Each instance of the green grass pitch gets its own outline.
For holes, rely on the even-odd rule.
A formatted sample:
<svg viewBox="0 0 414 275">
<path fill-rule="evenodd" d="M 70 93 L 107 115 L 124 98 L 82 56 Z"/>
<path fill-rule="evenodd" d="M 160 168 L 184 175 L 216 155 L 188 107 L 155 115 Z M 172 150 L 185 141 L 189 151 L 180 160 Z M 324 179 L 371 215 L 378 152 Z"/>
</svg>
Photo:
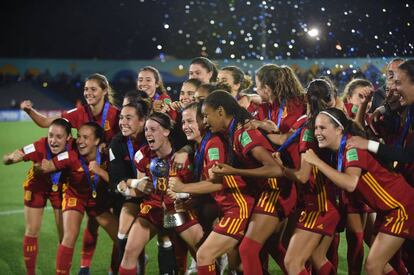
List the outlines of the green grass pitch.
<svg viewBox="0 0 414 275">
<path fill-rule="evenodd" d="M 11 274 L 25 274 L 25 270 L 22 253 L 22 240 L 24 232 L 23 201 L 23 190 L 22 183 L 25 178 L 31 163 L 21 163 L 9 166 L 0 165 L 0 249 L 0 274 L 6 275 Z M 23 146 L 31 143 L 41 137 L 47 135 L 47 129 L 41 129 L 31 122 L 0 122 L 0 152 L 1 156 Z M 58 244 L 58 240 L 55 228 L 53 215 L 49 206 L 44 212 L 43 222 L 39 239 L 39 253 L 37 261 L 37 274 L 55 274 L 55 257 Z M 100 229 L 97 248 L 93 260 L 91 268 L 91 274 L 106 274 L 110 263 L 111 241 L 104 231 Z M 147 274 L 158 274 L 156 249 L 154 239 L 146 248 L 146 252 L 150 258 L 147 267 Z M 346 244 L 345 239 L 342 235 L 340 247 L 340 265 L 338 274 L 346 274 Z M 76 247 L 72 264 L 72 274 L 77 274 L 79 268 L 81 243 L 81 235 L 79 236 Z M 271 274 L 282 274 L 271 259 L 270 264 L 270 270 Z"/>
</svg>

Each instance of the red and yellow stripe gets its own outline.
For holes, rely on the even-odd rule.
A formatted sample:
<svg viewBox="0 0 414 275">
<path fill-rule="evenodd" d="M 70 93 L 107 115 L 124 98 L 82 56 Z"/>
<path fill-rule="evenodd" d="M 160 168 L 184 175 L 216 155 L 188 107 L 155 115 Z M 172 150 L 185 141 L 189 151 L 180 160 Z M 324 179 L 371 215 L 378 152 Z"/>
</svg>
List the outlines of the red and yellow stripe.
<svg viewBox="0 0 414 275">
<path fill-rule="evenodd" d="M 400 234 L 403 228 L 404 222 L 408 220 L 408 216 L 404 206 L 397 200 L 388 193 L 378 182 L 372 175 L 371 173 L 367 172 L 366 174 L 362 175 L 362 179 L 381 201 L 391 209 L 397 209 L 397 218 L 393 225 L 392 224 L 391 232 L 395 234 Z"/>
<path fill-rule="evenodd" d="M 240 210 L 240 214 L 239 218 L 241 219 L 245 219 L 249 218 L 249 214 L 247 202 L 244 197 L 240 190 L 235 178 L 231 175 L 227 176 L 223 176 L 226 181 L 228 186 L 232 189 L 231 193 L 237 205 L 239 206 Z"/>
<path fill-rule="evenodd" d="M 311 211 L 307 213 L 306 212 L 307 216 L 306 219 L 304 223 L 304 227 L 307 228 L 314 228 L 314 227 L 319 216 L 320 211 Z"/>
<path fill-rule="evenodd" d="M 313 168 L 313 174 L 315 181 L 315 183 L 317 194 L 318 208 L 320 212 L 324 212 L 328 211 L 327 195 L 326 192 L 324 177 L 314 165 Z"/>
</svg>

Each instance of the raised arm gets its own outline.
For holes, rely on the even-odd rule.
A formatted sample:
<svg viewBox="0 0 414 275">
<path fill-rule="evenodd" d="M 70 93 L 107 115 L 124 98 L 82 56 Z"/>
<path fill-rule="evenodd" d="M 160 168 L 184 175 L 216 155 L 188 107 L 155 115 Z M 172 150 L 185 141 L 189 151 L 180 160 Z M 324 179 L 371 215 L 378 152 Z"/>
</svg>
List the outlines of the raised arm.
<svg viewBox="0 0 414 275">
<path fill-rule="evenodd" d="M 24 153 L 21 149 L 18 149 L 13 152 L 8 154 L 5 154 L 3 157 L 3 163 L 6 165 L 8 165 L 16 163 L 23 161 Z"/>
<path fill-rule="evenodd" d="M 33 108 L 33 103 L 29 100 L 25 100 L 20 104 L 20 108 L 26 112 L 30 117 L 38 126 L 42 128 L 46 128 L 50 126 L 51 124 L 55 119 L 60 117 L 61 116 L 53 117 L 47 117 L 42 114 Z"/>
</svg>

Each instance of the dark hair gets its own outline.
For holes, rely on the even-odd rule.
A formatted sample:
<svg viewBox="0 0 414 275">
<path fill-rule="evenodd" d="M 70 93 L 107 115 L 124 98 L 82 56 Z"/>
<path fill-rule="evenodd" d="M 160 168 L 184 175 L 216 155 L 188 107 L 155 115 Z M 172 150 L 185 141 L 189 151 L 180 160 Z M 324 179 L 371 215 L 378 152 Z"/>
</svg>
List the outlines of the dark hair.
<svg viewBox="0 0 414 275">
<path fill-rule="evenodd" d="M 133 102 L 142 99 L 147 99 L 149 98 L 148 94 L 144 91 L 140 90 L 130 90 L 125 94 L 124 99 L 127 99 L 128 101 L 129 102 Z"/>
<path fill-rule="evenodd" d="M 99 139 L 99 144 L 103 142 L 104 140 L 104 130 L 98 123 L 94 122 L 87 122 L 83 124 L 82 124 L 79 129 L 83 127 L 88 127 L 92 129 L 94 133 L 95 137 L 95 138 Z"/>
<path fill-rule="evenodd" d="M 306 89 L 306 93 L 307 101 L 309 105 L 308 116 L 309 114 L 309 120 L 312 128 L 313 128 L 315 119 L 319 112 L 328 108 L 328 104 L 332 98 L 335 98 L 335 93 L 333 87 L 326 80 L 322 79 L 315 79 L 309 83 Z"/>
<path fill-rule="evenodd" d="M 188 83 L 186 84 L 190 84 L 196 87 L 196 90 L 201 84 L 202 86 L 202 82 L 200 80 L 193 78 L 191 79 L 185 80 L 183 83 L 183 84 Z"/>
<path fill-rule="evenodd" d="M 70 122 L 67 119 L 63 118 L 58 118 L 54 120 L 53 120 L 51 124 L 51 126 L 53 125 L 60 126 L 65 129 L 64 130 L 69 137 L 71 134 L 71 130 L 72 126 Z"/>
<path fill-rule="evenodd" d="M 224 83 L 203 83 L 205 84 L 201 84 L 198 88 L 200 89 L 201 88 L 206 90 L 208 94 L 210 94 L 215 91 L 218 90 L 222 90 L 228 92 L 230 95 L 231 93 L 231 88 L 228 84 Z"/>
<path fill-rule="evenodd" d="M 234 80 L 234 84 L 240 84 L 239 90 L 236 92 L 239 92 L 245 89 L 247 89 L 251 86 L 252 82 L 250 78 L 250 76 L 245 75 L 245 74 L 239 67 L 235 66 L 225 66 L 227 67 L 223 67 L 221 70 L 230 72 Z"/>
<path fill-rule="evenodd" d="M 144 71 L 148 71 L 152 73 L 155 79 L 156 84 L 158 84 L 159 88 L 158 86 L 159 91 L 163 94 L 167 94 L 167 90 L 165 89 L 161 74 L 160 73 L 155 67 L 150 66 L 146 66 L 142 68 L 138 71 L 138 73 Z"/>
<path fill-rule="evenodd" d="M 149 113 L 149 109 L 148 104 L 146 101 L 142 100 L 136 100 L 138 101 L 131 102 L 123 106 L 122 108 L 129 107 L 134 108 L 139 119 L 146 119 Z"/>
<path fill-rule="evenodd" d="M 174 123 L 171 119 L 170 116 L 164 113 L 160 112 L 152 112 L 147 119 L 147 121 L 150 120 L 156 121 L 158 123 L 164 128 L 168 130 L 170 130 L 170 137 L 174 127 Z"/>
<path fill-rule="evenodd" d="M 371 82 L 365 79 L 363 79 L 357 78 L 352 80 L 345 86 L 344 91 L 344 96 L 345 94 L 344 102 L 346 99 L 346 97 L 350 97 L 354 94 L 354 90 L 357 88 L 362 87 L 368 87 L 373 86 Z"/>
<path fill-rule="evenodd" d="M 221 90 L 216 90 L 207 96 L 204 101 L 202 105 L 207 105 L 215 110 L 222 106 L 227 115 L 234 115 L 236 126 L 239 122 L 242 125 L 244 125 L 246 121 L 252 119 L 251 114 L 247 110 L 240 106 L 235 98 L 229 93 L 225 91 Z"/>
<path fill-rule="evenodd" d="M 218 70 L 216 65 L 209 59 L 205 57 L 196 57 L 198 58 L 194 58 L 191 62 L 190 65 L 193 64 L 198 64 L 207 70 L 208 72 L 212 72 L 212 75 L 210 79 L 210 82 L 214 82 L 217 80 Z"/>
<path fill-rule="evenodd" d="M 114 104 L 114 92 L 109 83 L 108 79 L 103 75 L 98 73 L 94 73 L 94 74 L 88 76 L 85 80 L 85 82 L 88 81 L 93 80 L 97 82 L 99 87 L 103 90 L 107 90 L 108 92 L 106 96 L 105 95 L 105 100 L 109 101 L 112 104 Z"/>
<path fill-rule="evenodd" d="M 344 128 L 343 132 L 346 134 L 348 133 L 352 135 L 363 136 L 361 137 L 366 137 L 367 135 L 355 122 L 347 118 L 346 114 L 341 110 L 336 108 L 329 108 L 325 110 L 322 111 L 328 113 L 331 115 L 341 123 Z M 341 126 L 333 119 L 329 116 L 327 116 L 331 122 L 333 124 L 337 127 Z"/>
<path fill-rule="evenodd" d="M 303 95 L 303 89 L 302 85 L 293 70 L 289 67 L 285 65 L 280 66 L 273 64 L 267 64 L 260 67 L 256 73 L 257 78 L 258 78 L 262 85 L 268 85 L 276 99 L 279 104 L 285 99 L 290 99 L 301 98 Z"/>
<path fill-rule="evenodd" d="M 411 83 L 414 83 L 414 59 L 410 59 L 402 63 L 398 66 L 398 69 L 404 71 L 407 75 L 409 78 Z"/>
</svg>

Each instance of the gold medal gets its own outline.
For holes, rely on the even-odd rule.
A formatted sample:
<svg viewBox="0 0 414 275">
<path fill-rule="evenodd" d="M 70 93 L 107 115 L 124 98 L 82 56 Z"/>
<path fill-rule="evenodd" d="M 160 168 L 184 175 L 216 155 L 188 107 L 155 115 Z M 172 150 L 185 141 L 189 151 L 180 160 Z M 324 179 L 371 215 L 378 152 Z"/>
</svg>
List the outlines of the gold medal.
<svg viewBox="0 0 414 275">
<path fill-rule="evenodd" d="M 97 197 L 97 192 L 95 191 L 92 192 L 92 197 L 95 198 Z"/>
<path fill-rule="evenodd" d="M 57 192 L 58 190 L 58 185 L 57 184 L 53 184 L 52 186 L 52 190 L 53 192 Z"/>
</svg>

